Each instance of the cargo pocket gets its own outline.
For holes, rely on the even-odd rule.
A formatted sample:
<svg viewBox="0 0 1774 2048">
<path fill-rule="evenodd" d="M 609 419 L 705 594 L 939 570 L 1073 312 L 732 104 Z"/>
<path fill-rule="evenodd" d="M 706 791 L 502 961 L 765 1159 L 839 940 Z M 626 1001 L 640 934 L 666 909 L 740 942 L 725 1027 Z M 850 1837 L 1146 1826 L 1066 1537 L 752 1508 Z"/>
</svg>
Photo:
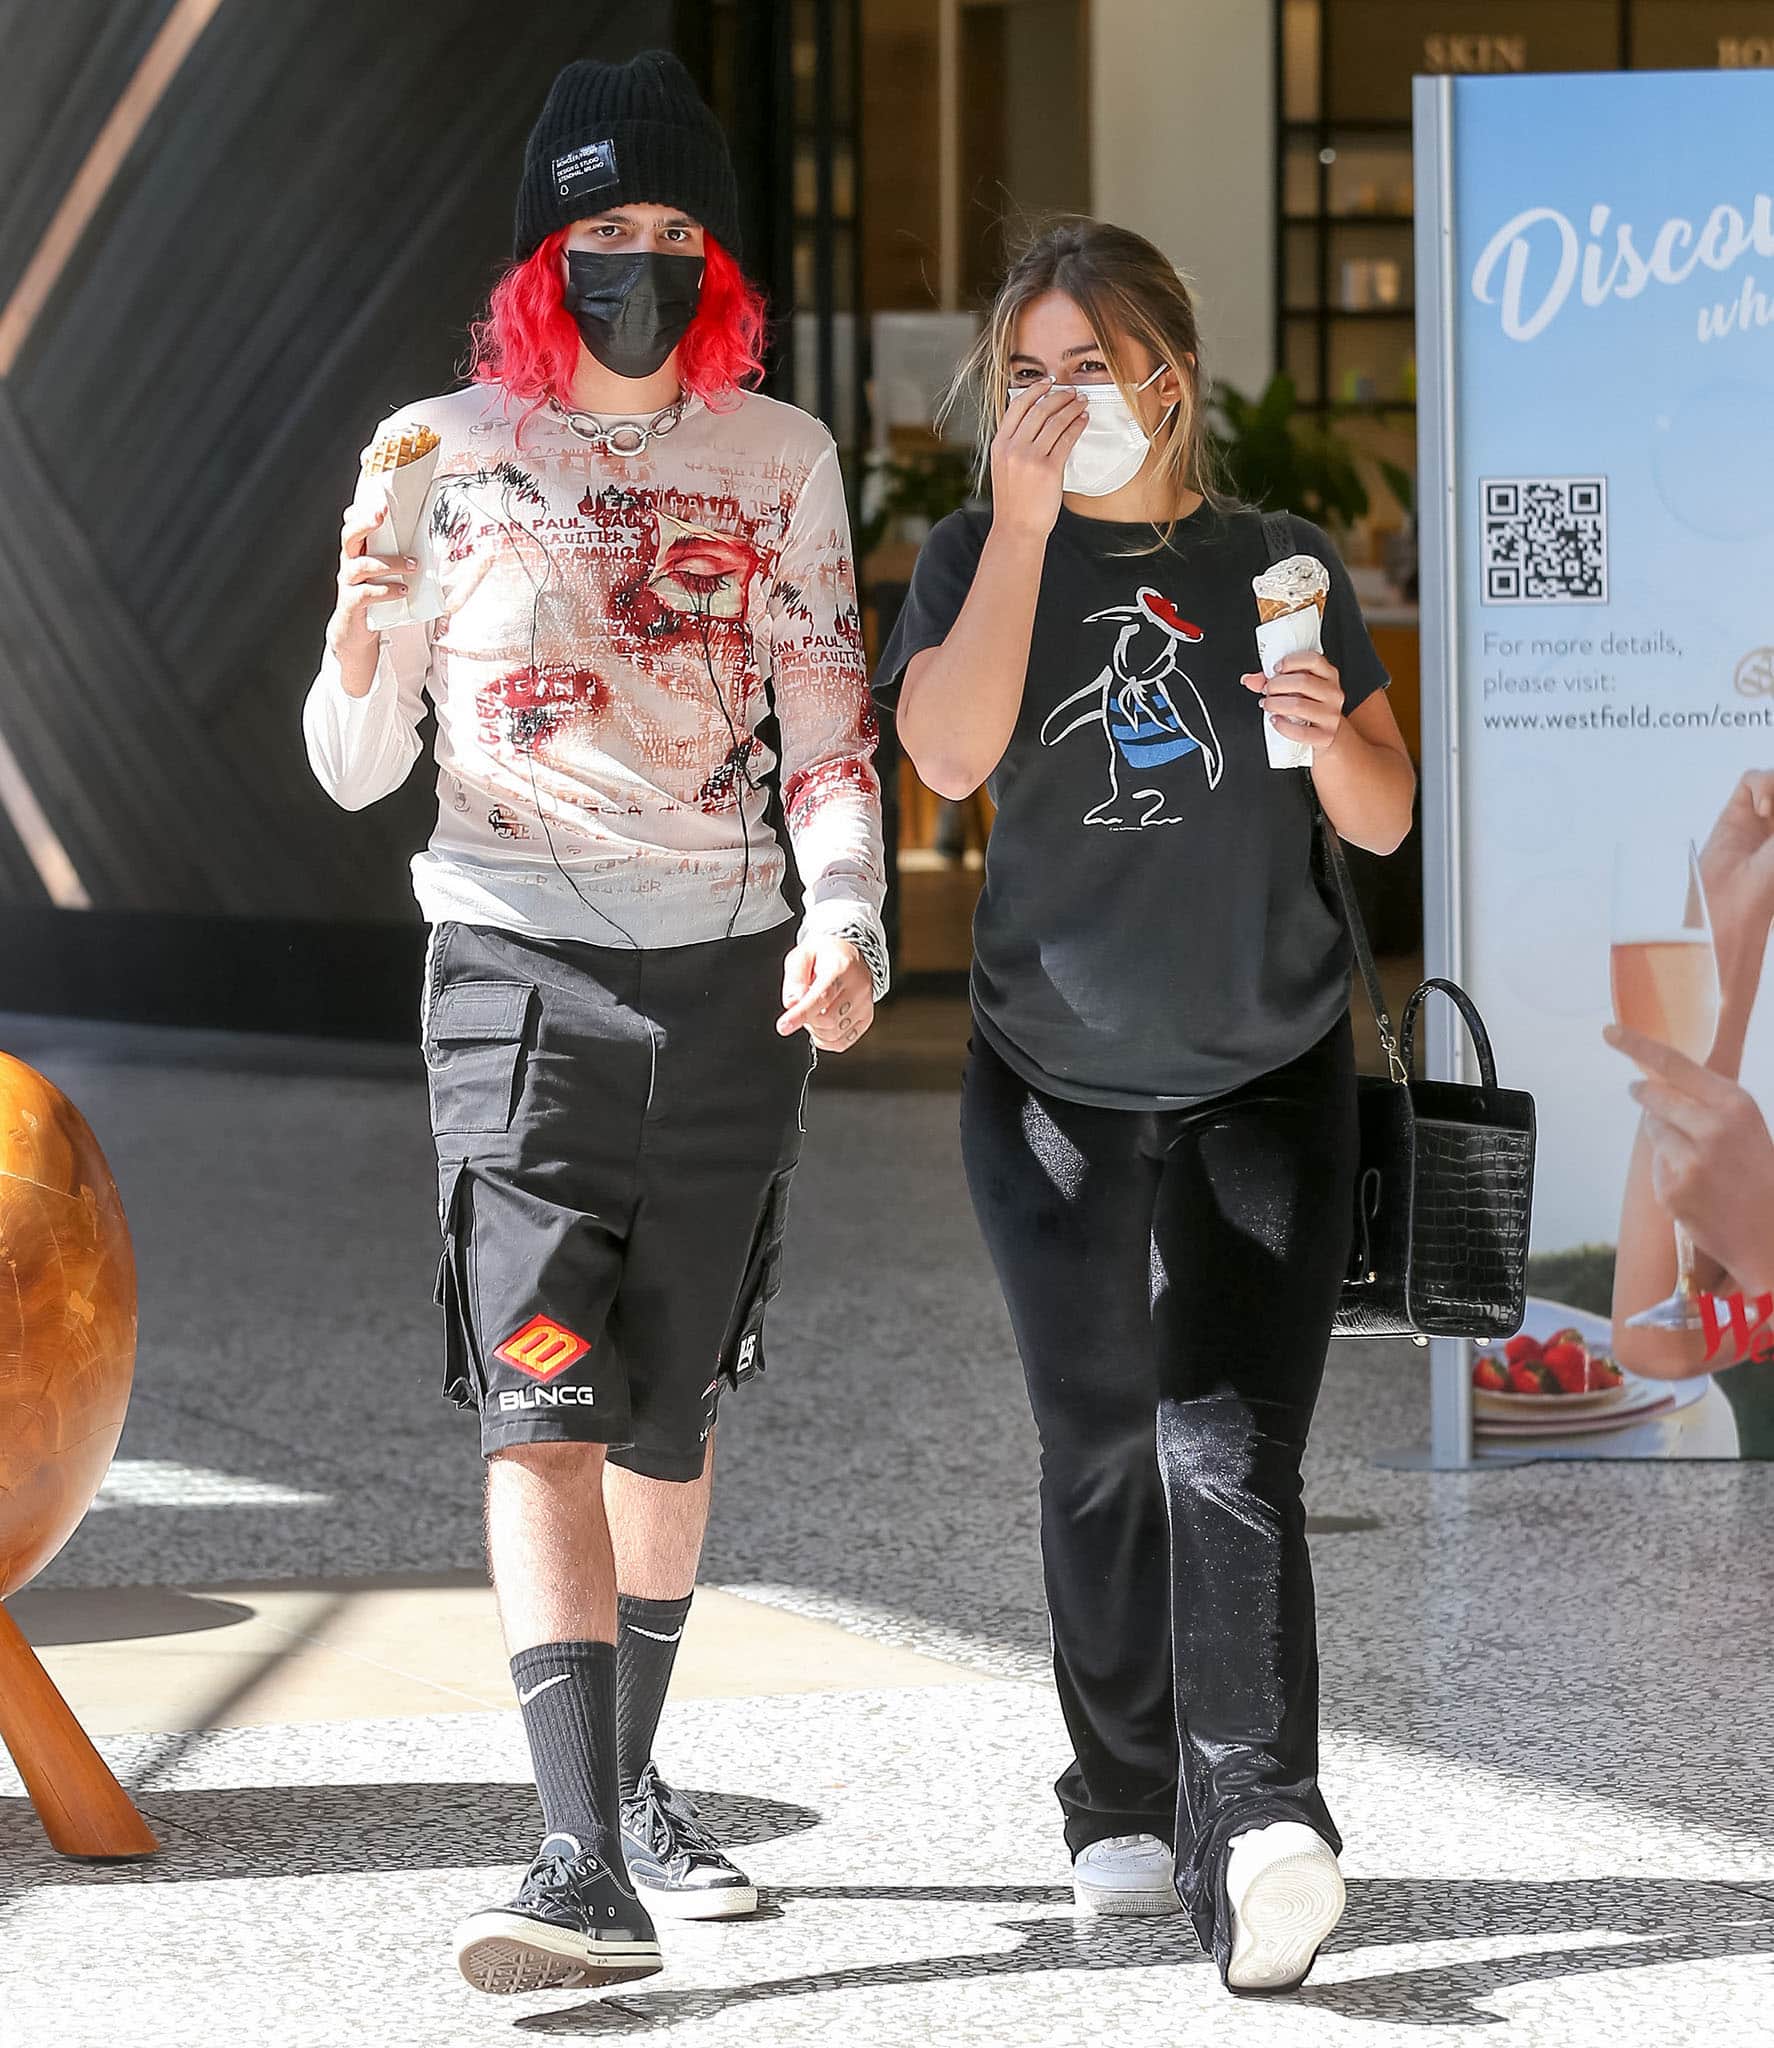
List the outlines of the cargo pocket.
<svg viewBox="0 0 1774 2048">
<path fill-rule="evenodd" d="M 464 1197 L 469 1164 L 461 1159 L 445 1162 L 440 1169 L 440 1218 L 442 1241 L 433 1299 L 443 1311 L 445 1358 L 442 1392 L 459 1408 L 479 1408 L 482 1392 L 475 1333 L 470 1318 L 471 1297 L 466 1282 L 465 1263 L 469 1249 Z"/>
<path fill-rule="evenodd" d="M 528 1016 L 535 992 L 534 984 L 466 980 L 441 989 L 431 1007 L 425 1046 L 433 1134 L 502 1134 L 508 1130 L 514 1112 Z"/>
<path fill-rule="evenodd" d="M 775 1176 L 768 1186 L 719 1362 L 719 1373 L 735 1388 L 764 1371 L 763 1327 L 768 1306 L 780 1287 L 790 1188 L 794 1170 L 791 1166 Z"/>
</svg>

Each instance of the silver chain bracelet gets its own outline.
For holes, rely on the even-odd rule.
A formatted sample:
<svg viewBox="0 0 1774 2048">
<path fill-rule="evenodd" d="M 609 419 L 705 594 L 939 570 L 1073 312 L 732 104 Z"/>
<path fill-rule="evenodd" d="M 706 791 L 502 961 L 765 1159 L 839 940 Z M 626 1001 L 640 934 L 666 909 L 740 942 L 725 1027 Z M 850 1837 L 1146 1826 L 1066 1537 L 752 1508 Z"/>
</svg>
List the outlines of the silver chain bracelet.
<svg viewBox="0 0 1774 2048">
<path fill-rule="evenodd" d="M 886 997 L 891 985 L 890 966 L 883 932 L 878 924 L 872 920 L 857 919 L 839 927 L 833 934 L 854 946 L 868 967 L 871 978 L 873 1000 L 878 1003 Z"/>
</svg>

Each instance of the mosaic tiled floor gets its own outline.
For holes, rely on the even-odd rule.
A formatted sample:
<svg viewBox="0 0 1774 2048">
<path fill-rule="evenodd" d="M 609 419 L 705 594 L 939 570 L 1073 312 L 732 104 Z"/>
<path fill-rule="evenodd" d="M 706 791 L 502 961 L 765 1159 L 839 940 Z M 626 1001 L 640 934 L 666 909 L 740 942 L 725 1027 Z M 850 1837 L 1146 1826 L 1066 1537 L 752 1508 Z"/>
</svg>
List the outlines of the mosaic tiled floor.
<svg viewBox="0 0 1774 2048">
<path fill-rule="evenodd" d="M 984 1684 L 780 1697 L 694 1700 L 669 1710 L 664 1760 L 738 1843 L 768 1894 L 754 1924 L 670 1930 L 667 1974 L 626 1994 L 480 2001 L 453 1977 L 446 1938 L 456 1915 L 499 1895 L 525 1851 L 532 1817 L 516 1716 L 482 1713 L 124 1738 L 107 1747 L 168 1843 L 155 1864 L 103 1871 L 60 1863 L 17 1798 L 0 1796 L 0 2048 L 451 2045 L 539 2034 L 918 2048 L 934 2043 L 1389 2043 L 1420 2029 L 1503 2047 L 1774 2042 L 1774 1788 L 1771 1784 L 1774 1469 L 1551 1466 L 1455 1477 L 1380 1470 L 1371 1453 L 1422 1433 L 1421 1371 L 1409 1350 L 1337 1349 L 1310 1468 L 1324 1649 L 1327 1790 L 1349 1844 L 1350 1915 L 1307 1992 L 1284 2004 L 1228 2000 L 1181 1925 L 1074 1922 L 1049 1787 L 1064 1747 L 1048 1687 L 1032 1511 L 1034 1453 L 1014 1357 L 958 1182 L 952 1100 L 930 1094 L 817 1099 L 766 1384 L 731 1406 L 706 1577 L 741 1592 L 969 1667 Z M 46 1576 L 44 1586 L 185 1585 L 458 1569 L 477 1563 L 473 1446 L 435 1396 L 428 1149 L 418 1088 L 386 1068 L 315 1075 L 114 1065 L 87 1048 L 35 1053 L 89 1111 L 131 1201 L 145 1281 L 142 1371 L 112 1495 Z"/>
<path fill-rule="evenodd" d="M 1350 1843 L 1350 1914 L 1307 1992 L 1284 2004 L 1228 2000 L 1181 1924 L 1074 1920 L 1040 1772 L 1056 1753 L 1059 1729 L 1043 1688 L 1011 1680 L 980 1689 L 695 1703 L 673 1711 L 662 1752 L 768 1888 L 760 1918 L 742 1925 L 665 1929 L 668 1971 L 627 1993 L 482 2000 L 454 1978 L 446 1937 L 461 1912 L 503 1896 L 533 1817 L 515 1716 L 230 1731 L 176 1747 L 138 1738 L 117 1753 L 143 1777 L 141 1803 L 168 1845 L 159 1863 L 105 1872 L 62 1865 L 34 1846 L 15 1811 L 0 1818 L 0 1863 L 6 1872 L 1 2040 L 34 2044 L 268 2042 L 283 2048 L 340 2048 L 357 2040 L 438 2048 L 518 2034 L 677 2034 L 700 2043 L 1061 2043 L 1085 2039 L 1294 2043 L 1391 2039 L 1400 2026 L 1499 2044 L 1750 2043 L 1765 2038 L 1774 1984 L 1774 1857 L 1737 1828 L 1653 1817 L 1604 1793 L 1550 1792 L 1533 1778 L 1441 1762 L 1380 1739 L 1335 1736 L 1326 1761 Z"/>
</svg>

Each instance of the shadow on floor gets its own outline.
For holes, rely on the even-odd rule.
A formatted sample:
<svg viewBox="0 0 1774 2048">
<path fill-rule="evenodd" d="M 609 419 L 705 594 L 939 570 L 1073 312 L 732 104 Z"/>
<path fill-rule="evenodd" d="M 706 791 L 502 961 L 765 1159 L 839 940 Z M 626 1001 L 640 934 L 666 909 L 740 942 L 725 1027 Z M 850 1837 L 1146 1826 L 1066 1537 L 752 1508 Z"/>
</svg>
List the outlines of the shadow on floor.
<svg viewBox="0 0 1774 2048">
<path fill-rule="evenodd" d="M 532 1852 L 541 1829 L 535 1793 L 527 1783 L 400 1782 L 377 1785 L 307 1785 L 146 1792 L 137 1797 L 141 1811 L 162 1841 L 161 1855 L 132 1863 L 77 1863 L 49 1850 L 28 1799 L 0 1797 L 0 1867 L 8 1877 L 1 1899 L 52 1884 L 120 1884 L 304 1877 L 434 1868 L 471 1869 L 521 1865 Z M 821 1815 L 794 1802 L 722 1792 L 686 1793 L 719 1838 L 741 1849 L 818 1826 Z"/>
<path fill-rule="evenodd" d="M 229 1627 L 254 1619 L 254 1610 L 243 1603 L 158 1587 L 81 1590 L 75 1595 L 56 1589 L 28 1589 L 11 1597 L 5 1604 L 29 1640 L 37 1649 L 193 1634 Z"/>
<path fill-rule="evenodd" d="M 1467 2025 L 1493 2017 L 1488 2003 L 1520 1988 L 1592 1974 L 1774 1953 L 1774 1897 L 1725 1884 L 1623 1879 L 1538 1883 L 1414 1880 L 1352 1882 L 1349 1909 L 1328 1956 L 1375 1949 L 1367 1974 L 1307 1986 L 1290 2001 L 1340 2017 L 1426 2026 Z M 1010 1950 L 926 1957 L 714 1989 L 628 1993 L 517 2020 L 519 2031 L 586 2035 L 635 2033 L 712 2018 L 737 2006 L 822 1992 L 1026 1976 L 1044 1971 L 1111 1970 L 1183 1965 L 1208 1970 L 1185 1920 L 1077 1920 L 1059 1919 L 1002 1923 L 1022 1940 Z M 800 1899 L 953 1901 L 959 1905 L 1066 1901 L 1063 1891 L 1013 1888 L 828 1887 L 773 1894 L 788 1915 Z M 1509 1955 L 1462 1958 L 1399 1971 L 1386 1968 L 1385 1944 L 1457 1941 L 1559 1943 Z"/>
<path fill-rule="evenodd" d="M 412 1080 L 423 1075 L 423 1060 L 416 1041 L 385 1042 L 265 1033 L 195 1029 L 157 1024 L 123 1024 L 94 1019 L 0 1011 L 0 1041 L 13 1056 L 41 1067 L 91 1061 L 110 1067 L 196 1070 L 250 1075 Z"/>
</svg>

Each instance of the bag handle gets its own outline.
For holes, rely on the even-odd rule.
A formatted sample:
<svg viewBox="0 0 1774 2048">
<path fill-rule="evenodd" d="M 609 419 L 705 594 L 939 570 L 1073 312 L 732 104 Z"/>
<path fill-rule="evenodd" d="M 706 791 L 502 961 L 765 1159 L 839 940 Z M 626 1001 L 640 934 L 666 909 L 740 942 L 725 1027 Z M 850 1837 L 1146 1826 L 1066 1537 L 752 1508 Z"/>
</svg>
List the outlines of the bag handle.
<svg viewBox="0 0 1774 2048">
<path fill-rule="evenodd" d="M 1403 1057 L 1389 1016 L 1365 924 L 1360 911 L 1339 836 L 1325 814 L 1309 769 L 1307 785 L 1315 822 L 1341 902 L 1346 925 L 1378 1029 L 1379 1038 L 1393 1083 L 1409 1086 L 1410 1073 L 1408 1049 Z M 1297 551 L 1285 513 L 1271 512 L 1262 515 L 1263 537 L 1271 565 Z"/>
<path fill-rule="evenodd" d="M 1414 1070 L 1414 1035 L 1418 1012 L 1431 991 L 1440 991 L 1453 1001 L 1464 1019 L 1476 1050 L 1482 1085 L 1487 1092 L 1496 1092 L 1497 1080 L 1493 1052 L 1486 1028 L 1476 1006 L 1464 990 L 1450 980 L 1432 976 L 1423 982 L 1409 999 L 1403 1016 L 1401 1054 L 1407 1072 Z"/>
</svg>

